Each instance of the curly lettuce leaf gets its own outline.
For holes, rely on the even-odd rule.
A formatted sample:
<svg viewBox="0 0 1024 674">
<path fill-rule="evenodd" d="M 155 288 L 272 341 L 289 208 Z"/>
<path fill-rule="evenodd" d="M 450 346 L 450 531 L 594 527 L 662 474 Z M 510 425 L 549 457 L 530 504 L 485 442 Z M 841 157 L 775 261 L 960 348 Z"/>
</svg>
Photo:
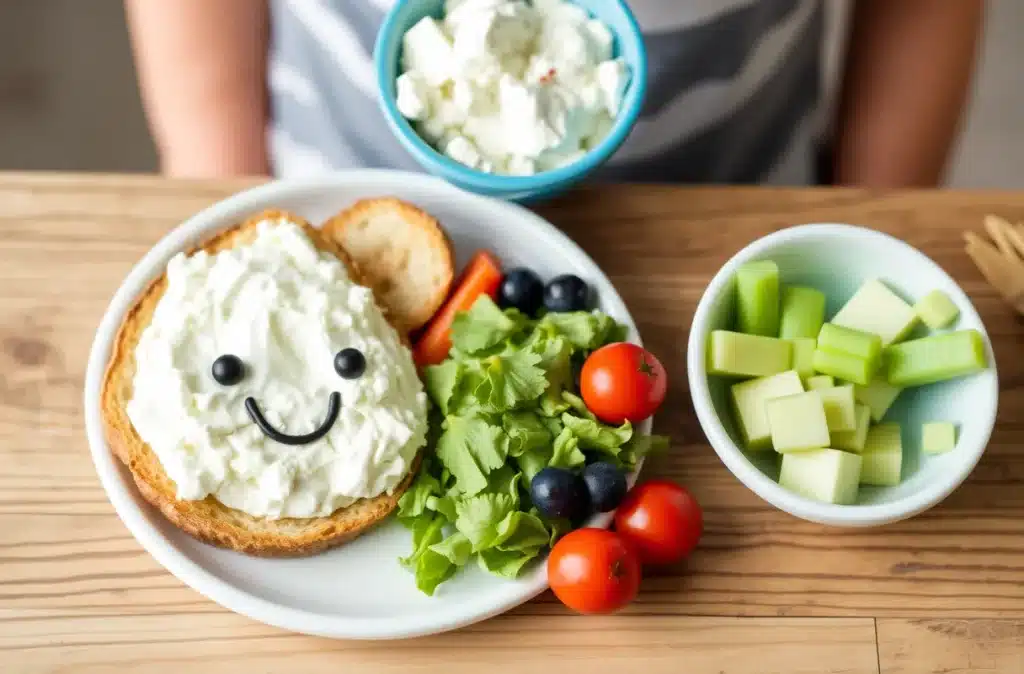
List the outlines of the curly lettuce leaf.
<svg viewBox="0 0 1024 674">
<path fill-rule="evenodd" d="M 632 425 L 627 421 L 619 427 L 611 427 L 592 420 L 576 417 L 570 414 L 562 414 L 562 421 L 566 429 L 579 439 L 579 448 L 589 450 L 594 450 L 614 456 L 618 455 L 623 444 L 630 440 L 633 434 Z"/>
<path fill-rule="evenodd" d="M 502 421 L 503 427 L 509 438 L 509 456 L 515 457 L 532 450 L 549 445 L 553 437 L 547 427 L 535 413 L 530 411 L 516 411 L 504 413 Z"/>
<path fill-rule="evenodd" d="M 489 473 L 505 465 L 508 452 L 508 437 L 501 427 L 490 424 L 485 419 L 450 416 L 444 422 L 445 430 L 437 442 L 436 455 L 441 463 L 455 478 L 460 493 L 469 496 L 475 495 L 487 487 Z"/>
<path fill-rule="evenodd" d="M 474 354 L 496 346 L 526 326 L 526 319 L 519 312 L 511 313 L 503 312 L 487 294 L 481 294 L 474 303 L 468 312 L 458 312 L 453 320 L 451 328 L 451 339 L 453 347 L 463 354 Z"/>
<path fill-rule="evenodd" d="M 515 507 L 513 499 L 506 494 L 481 494 L 456 502 L 456 517 L 454 524 L 457 530 L 465 535 L 470 542 L 474 553 L 491 547 L 498 534 L 498 525 Z"/>
<path fill-rule="evenodd" d="M 581 468 L 586 462 L 586 458 L 579 446 L 579 439 L 569 428 L 565 428 L 554 441 L 552 455 L 548 465 L 552 467 L 567 469 Z"/>
<path fill-rule="evenodd" d="M 479 566 L 484 570 L 497 576 L 511 580 L 516 579 L 526 565 L 538 556 L 541 548 L 534 548 L 526 550 L 505 551 L 496 548 L 482 551 L 479 555 Z"/>
<path fill-rule="evenodd" d="M 548 386 L 548 381 L 542 368 L 537 366 L 541 359 L 537 354 L 523 350 L 488 357 L 482 365 L 482 382 L 476 387 L 474 394 L 482 407 L 488 411 L 499 414 L 536 400 Z"/>
<path fill-rule="evenodd" d="M 605 344 L 616 323 L 610 316 L 599 312 L 581 312 L 548 313 L 541 319 L 540 324 L 550 326 L 557 332 L 565 337 L 577 348 L 585 350 L 593 350 Z"/>
<path fill-rule="evenodd" d="M 412 522 L 413 540 L 413 550 L 410 555 L 399 560 L 401 564 L 414 573 L 417 588 L 426 594 L 432 596 L 437 587 L 454 575 L 458 567 L 446 557 L 430 548 L 443 541 L 445 520 L 443 516 L 423 514 Z"/>
</svg>

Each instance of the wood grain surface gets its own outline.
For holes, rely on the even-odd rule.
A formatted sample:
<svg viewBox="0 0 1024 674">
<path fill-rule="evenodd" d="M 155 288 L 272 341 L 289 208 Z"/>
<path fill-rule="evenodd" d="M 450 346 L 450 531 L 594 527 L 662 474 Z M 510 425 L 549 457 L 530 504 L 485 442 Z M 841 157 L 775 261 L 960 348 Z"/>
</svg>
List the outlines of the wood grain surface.
<svg viewBox="0 0 1024 674">
<path fill-rule="evenodd" d="M 175 182 L 139 177 L 0 174 L 0 672 L 107 671 L 294 672 L 530 671 L 560 660 L 595 672 L 630 671 L 730 674 L 989 672 L 1024 673 L 1024 323 L 1001 302 L 963 253 L 961 234 L 991 212 L 1024 221 L 1024 192 L 871 192 L 843 190 L 691 189 L 635 186 L 590 188 L 544 206 L 543 213 L 577 240 L 605 270 L 625 298 L 650 348 L 664 357 L 674 387 L 656 429 L 675 437 L 674 451 L 649 463 L 649 471 L 686 482 L 706 508 L 706 531 L 700 549 L 688 562 L 646 577 L 641 596 L 624 614 L 605 618 L 573 617 L 547 595 L 511 613 L 456 633 L 400 643 L 345 643 L 287 634 L 230 613 L 197 595 L 159 567 L 128 534 L 104 496 L 90 462 L 81 413 L 82 381 L 91 336 L 110 297 L 129 269 L 159 238 L 187 216 L 248 184 L 243 182 Z M 927 253 L 961 283 L 985 321 L 995 347 L 1001 382 L 999 421 L 986 455 L 966 484 L 936 509 L 907 522 L 865 531 L 842 531 L 805 523 L 770 508 L 734 479 L 706 443 L 688 401 L 683 354 L 692 313 L 707 282 L 728 257 L 756 237 L 792 224 L 835 221 L 862 224 L 896 235 Z"/>
</svg>

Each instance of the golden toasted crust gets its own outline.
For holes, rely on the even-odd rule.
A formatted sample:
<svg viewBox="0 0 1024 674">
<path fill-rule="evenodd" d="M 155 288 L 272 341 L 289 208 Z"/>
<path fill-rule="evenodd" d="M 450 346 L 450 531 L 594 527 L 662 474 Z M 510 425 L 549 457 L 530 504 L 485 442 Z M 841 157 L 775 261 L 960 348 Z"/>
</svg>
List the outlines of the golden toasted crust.
<svg viewBox="0 0 1024 674">
<path fill-rule="evenodd" d="M 345 250 L 355 262 L 383 305 L 391 307 L 395 315 L 403 318 L 401 325 L 408 331 L 414 331 L 423 325 L 435 314 L 447 297 L 454 275 L 454 266 L 451 245 L 439 224 L 433 217 L 413 205 L 394 198 L 387 197 L 360 200 L 323 224 L 322 234 Z"/>
<path fill-rule="evenodd" d="M 153 451 L 138 435 L 127 417 L 126 404 L 131 397 L 135 366 L 134 353 L 139 340 L 166 288 L 166 274 L 151 283 L 127 313 L 116 338 L 104 380 L 101 400 L 106 439 L 113 452 L 129 468 L 142 495 L 175 525 L 200 540 L 248 554 L 264 556 L 297 556 L 310 555 L 351 540 L 385 518 L 396 508 L 398 499 L 411 482 L 419 461 L 418 457 L 410 473 L 393 494 L 363 500 L 323 518 L 270 520 L 252 516 L 224 505 L 211 496 L 200 501 L 176 499 L 176 488 Z M 284 218 L 301 225 L 318 248 L 335 254 L 348 266 L 354 279 L 359 281 L 359 271 L 342 249 L 322 236 L 305 220 L 283 211 L 267 210 L 201 243 L 192 253 L 201 249 L 214 253 L 253 240 L 258 222 Z"/>
</svg>

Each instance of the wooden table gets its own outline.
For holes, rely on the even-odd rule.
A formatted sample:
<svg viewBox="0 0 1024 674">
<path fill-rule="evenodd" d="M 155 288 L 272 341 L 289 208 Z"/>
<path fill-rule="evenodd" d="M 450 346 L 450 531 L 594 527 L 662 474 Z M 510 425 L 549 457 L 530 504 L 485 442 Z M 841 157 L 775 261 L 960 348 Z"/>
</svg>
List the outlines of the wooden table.
<svg viewBox="0 0 1024 674">
<path fill-rule="evenodd" d="M 128 534 L 104 496 L 90 461 L 80 410 L 86 353 L 105 304 L 130 267 L 158 238 L 187 216 L 246 185 L 241 182 L 170 182 L 152 178 L 0 175 L 0 671 L 300 672 L 539 671 L 551 662 L 580 664 L 590 674 L 621 671 L 750 674 L 1024 672 L 1024 327 L 987 285 L 962 251 L 961 230 L 977 227 L 989 211 L 1024 220 L 1024 193 L 874 193 L 855 191 L 619 187 L 587 190 L 544 207 L 545 214 L 581 242 L 623 293 L 649 346 L 667 362 L 674 387 L 657 426 L 677 440 L 672 452 L 651 462 L 649 471 L 686 482 L 706 508 L 706 532 L 698 552 L 686 564 L 646 577 L 641 597 L 622 615 L 597 618 L 572 616 L 548 595 L 506 615 L 452 634 L 397 643 L 345 643 L 288 634 L 223 610 L 186 587 L 154 562 Z M 683 356 L 691 316 L 705 285 L 721 264 L 748 241 L 787 225 L 813 221 L 852 221 L 893 233 L 923 250 L 957 278 L 981 312 L 994 344 L 1001 376 L 1001 406 L 992 443 L 970 480 L 941 506 L 908 522 L 866 531 L 832 530 L 791 518 L 762 502 L 729 474 L 705 441 L 689 404 Z"/>
</svg>

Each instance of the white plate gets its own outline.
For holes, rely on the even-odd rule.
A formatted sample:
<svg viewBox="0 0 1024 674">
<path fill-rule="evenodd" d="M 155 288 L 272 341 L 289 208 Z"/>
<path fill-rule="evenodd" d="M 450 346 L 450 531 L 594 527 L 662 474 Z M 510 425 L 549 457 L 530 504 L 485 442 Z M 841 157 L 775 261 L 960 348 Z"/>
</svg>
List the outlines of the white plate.
<svg viewBox="0 0 1024 674">
<path fill-rule="evenodd" d="M 263 208 L 285 208 L 317 224 L 361 197 L 396 196 L 420 206 L 437 217 L 451 236 L 460 270 L 474 250 L 487 247 L 496 253 L 506 267 L 529 266 L 546 279 L 560 273 L 576 273 L 596 290 L 599 308 L 631 328 L 631 340 L 639 342 L 637 330 L 621 298 L 598 267 L 575 243 L 543 219 L 518 206 L 462 192 L 436 179 L 420 175 L 383 171 L 353 171 L 311 181 L 273 183 L 237 194 L 192 217 L 165 237 L 138 263 L 117 291 L 100 324 L 90 355 L 85 383 L 86 426 L 94 463 L 110 500 L 130 532 L 155 559 L 186 584 L 225 607 L 265 623 L 298 632 L 331 637 L 373 639 L 412 637 L 454 629 L 499 614 L 532 598 L 547 588 L 543 564 L 537 564 L 516 581 L 505 581 L 482 572 L 472 562 L 430 598 L 418 592 L 411 575 L 396 562 L 411 546 L 410 533 L 391 520 L 355 541 L 318 556 L 286 560 L 254 558 L 202 544 L 172 526 L 138 494 L 128 471 L 113 457 L 103 437 L 98 400 L 102 376 L 116 330 L 131 302 L 175 253 Z M 608 526 L 608 515 L 593 519 L 593 526 Z M 649 420 L 640 430 L 646 434 L 651 429 Z"/>
</svg>

